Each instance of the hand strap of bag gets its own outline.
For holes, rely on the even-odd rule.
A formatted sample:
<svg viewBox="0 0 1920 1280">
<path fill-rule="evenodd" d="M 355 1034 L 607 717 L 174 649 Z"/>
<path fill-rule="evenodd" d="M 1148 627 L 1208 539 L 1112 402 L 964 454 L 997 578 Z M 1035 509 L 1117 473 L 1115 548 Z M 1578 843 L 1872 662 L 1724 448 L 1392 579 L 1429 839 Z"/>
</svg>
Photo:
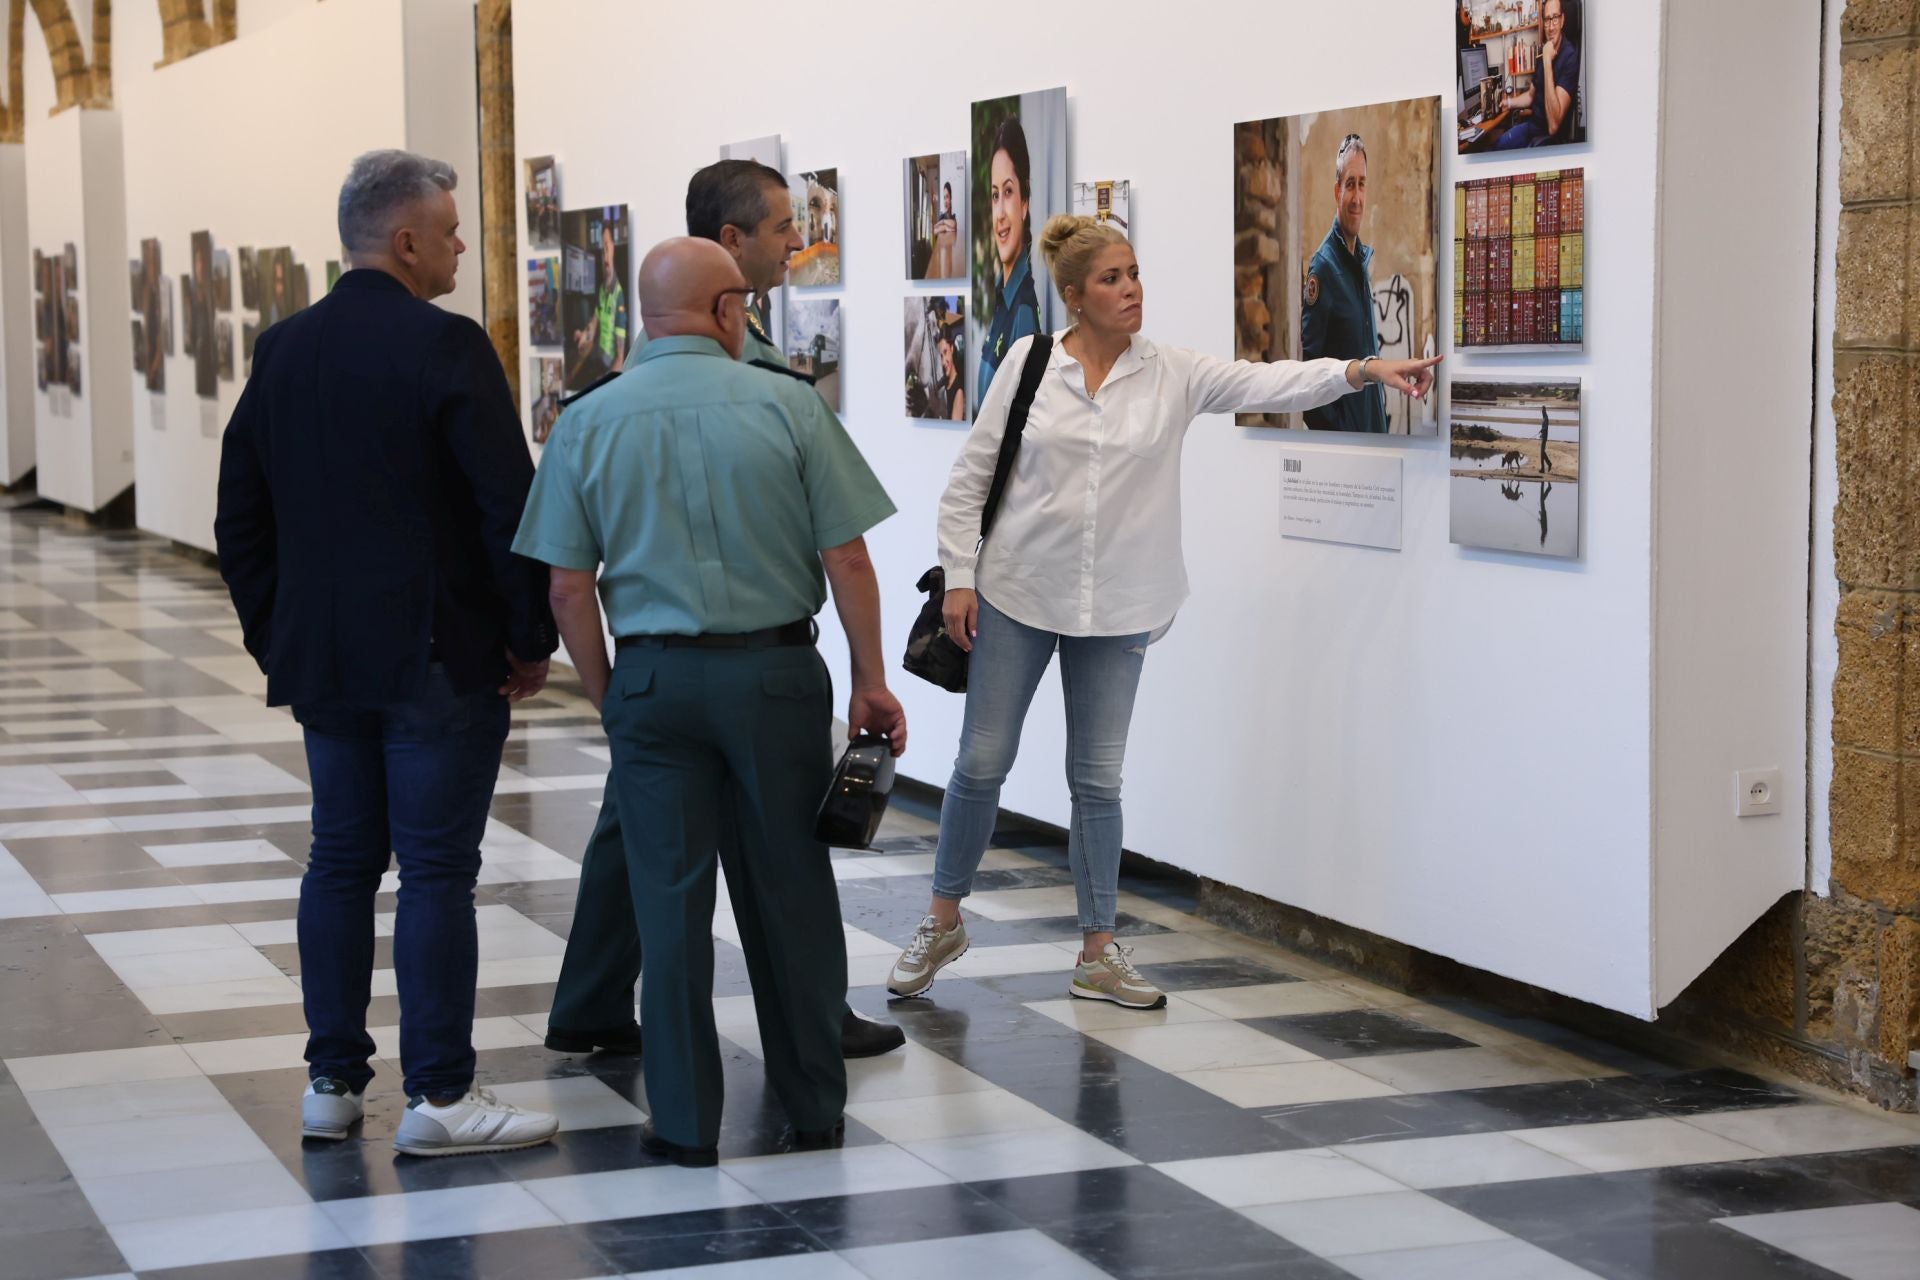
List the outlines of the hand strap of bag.
<svg viewBox="0 0 1920 1280">
<path fill-rule="evenodd" d="M 1053 340 L 1050 334 L 1042 333 L 1035 336 L 1025 359 L 1000 446 L 995 471 L 982 513 L 980 539 L 983 544 L 993 524 L 1020 447 L 1025 425 L 1040 381 L 1049 365 Z"/>
</svg>

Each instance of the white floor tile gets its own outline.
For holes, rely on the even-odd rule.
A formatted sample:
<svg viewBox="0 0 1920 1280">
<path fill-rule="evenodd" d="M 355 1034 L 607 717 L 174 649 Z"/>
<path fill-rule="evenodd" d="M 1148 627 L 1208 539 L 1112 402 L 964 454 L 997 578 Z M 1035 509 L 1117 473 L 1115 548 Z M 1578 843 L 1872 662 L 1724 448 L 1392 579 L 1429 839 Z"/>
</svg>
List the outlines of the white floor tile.
<svg viewBox="0 0 1920 1280">
<path fill-rule="evenodd" d="M 268 1148 L 238 1114 L 229 1110 L 226 1115 L 169 1116 L 105 1125 L 91 1125 L 52 1129 L 47 1134 L 73 1174 L 80 1179 L 253 1162 L 273 1158 Z"/>
<path fill-rule="evenodd" d="M 901 1145 L 913 1155 L 957 1181 L 968 1182 L 1080 1171 L 1139 1163 L 1135 1157 L 1069 1126 L 1026 1132 L 994 1133 L 914 1142 Z"/>
<path fill-rule="evenodd" d="M 107 1228 L 128 1262 L 140 1271 L 232 1261 L 283 1254 L 312 1252 L 349 1247 L 348 1239 L 317 1205 L 298 1205 L 275 1208 L 236 1210 L 145 1222 L 128 1222 Z"/>
<path fill-rule="evenodd" d="M 1356 995 L 1316 982 L 1288 982 L 1188 991 L 1179 994 L 1194 1005 L 1226 1018 L 1249 1018 L 1343 1012 L 1368 1006 Z"/>
<path fill-rule="evenodd" d="M 24 721 L 0 722 L 0 731 L 18 737 L 40 737 L 64 734 L 104 734 L 109 732 L 107 727 L 91 719 L 49 719 L 38 721 Z"/>
<path fill-rule="evenodd" d="M 243 1074 L 305 1066 L 304 1052 L 308 1037 L 304 1032 L 287 1034 L 191 1043 L 182 1046 L 198 1067 L 208 1075 Z"/>
<path fill-rule="evenodd" d="M 227 944 L 204 950 L 155 952 L 146 954 L 103 957 L 124 983 L 135 989 L 260 978 L 285 977 L 272 962 L 229 930 L 229 934 L 239 945 Z"/>
<path fill-rule="evenodd" d="M 78 803 L 79 793 L 52 768 L 44 765 L 0 766 L 0 808 L 35 808 Z"/>
<path fill-rule="evenodd" d="M 255 754 L 235 754 L 169 758 L 155 763 L 178 777 L 202 796 L 210 798 L 240 797 L 258 795 L 288 795 L 306 793 L 311 789 L 306 782 Z M 252 666 L 250 657 L 243 661 Z"/>
<path fill-rule="evenodd" d="M 1596 1280 L 1595 1274 L 1522 1240 L 1500 1241 L 1344 1256 L 1337 1265 L 1361 1280 Z"/>
<path fill-rule="evenodd" d="M 1335 1149 L 1342 1155 L 1418 1190 L 1584 1175 L 1589 1170 L 1505 1133 L 1486 1133 L 1344 1145 Z"/>
<path fill-rule="evenodd" d="M 871 1128 L 893 1143 L 902 1144 L 979 1134 L 1045 1130 L 1066 1127 L 1066 1122 L 1001 1088 L 953 1095 L 930 1105 L 924 1098 L 857 1103 L 848 1106 L 847 1115 Z"/>
<path fill-rule="evenodd" d="M 760 1203 L 756 1196 L 728 1174 L 717 1169 L 683 1169 L 675 1167 L 652 1167 L 526 1180 L 520 1184 L 565 1223 L 584 1223 L 631 1217 L 638 1212 L 650 1215 L 691 1212 Z"/>
<path fill-rule="evenodd" d="M 7 1059 L 5 1063 L 19 1087 L 27 1093 L 109 1083 L 191 1077 L 201 1073 L 181 1045 L 169 1044 L 138 1048 L 107 1050 Z"/>
<path fill-rule="evenodd" d="M 1513 1131 L 1512 1136 L 1596 1172 L 1604 1172 L 1757 1159 L 1764 1153 L 1672 1118 L 1657 1118 Z"/>
<path fill-rule="evenodd" d="M 552 1113 L 558 1118 L 562 1132 L 642 1124 L 647 1118 L 646 1114 L 595 1076 L 588 1075 L 489 1085 L 500 1100 L 529 1109 Z"/>
<path fill-rule="evenodd" d="M 154 909 L 205 905 L 191 888 L 175 885 L 135 889 L 58 893 L 50 896 L 62 911 L 71 914 Z"/>
<path fill-rule="evenodd" d="M 227 1211 L 306 1205 L 312 1202 L 305 1189 L 277 1160 L 267 1160 L 186 1170 L 172 1169 L 151 1173 L 88 1179 L 81 1186 L 97 1214 L 105 1225 L 189 1216 L 214 1204 Z"/>
<path fill-rule="evenodd" d="M 910 1041 L 902 1049 L 873 1058 L 852 1060 L 847 1063 L 850 1104 L 904 1098 L 929 1098 L 994 1088 L 990 1081 Z"/>
<path fill-rule="evenodd" d="M 102 805 L 167 802 L 200 799 L 197 793 L 183 784 L 131 787 L 114 787 L 81 791 L 81 797 L 87 804 Z"/>
<path fill-rule="evenodd" d="M 1920 1124 L 1911 1117 L 1869 1114 L 1849 1107 L 1811 1104 L 1689 1117 L 1687 1123 L 1770 1155 L 1786 1156 L 1903 1145 L 1920 1145 Z"/>
<path fill-rule="evenodd" d="M 1106 1001 L 1068 997 L 1056 1000 L 1029 1002 L 1026 1007 L 1076 1030 L 1085 1031 L 1113 1030 L 1219 1020 L 1222 1016 L 1191 1002 L 1179 994 L 1169 994 L 1166 1005 L 1158 1010 L 1131 1009 Z"/>
<path fill-rule="evenodd" d="M 1225 1206 L 1237 1207 L 1399 1192 L 1408 1189 L 1388 1177 L 1324 1148 L 1174 1161 L 1155 1165 L 1164 1173 Z"/>
<path fill-rule="evenodd" d="M 1514 1045 L 1477 1048 L 1462 1048 L 1387 1055 L 1346 1060 L 1350 1068 L 1409 1093 L 1435 1092 L 1553 1082 L 1583 1078 L 1583 1071 L 1568 1065 L 1544 1060 Z"/>
<path fill-rule="evenodd" d="M 1088 1032 L 1089 1036 L 1163 1071 L 1174 1072 L 1198 1071 L 1269 1064 L 1317 1061 L 1319 1056 L 1256 1029 L 1234 1021 L 1218 1020 L 1168 1026 L 1150 1026 Z"/>
<path fill-rule="evenodd" d="M 517 1183 L 491 1183 L 464 1187 L 323 1201 L 320 1207 L 352 1245 L 367 1245 L 494 1233 L 560 1225 L 558 1216 Z"/>
<path fill-rule="evenodd" d="M 722 1161 L 721 1169 L 767 1203 L 774 1203 L 931 1186 L 949 1182 L 953 1179 L 899 1147 L 890 1144 Z"/>
<path fill-rule="evenodd" d="M 1176 1076 L 1234 1105 L 1247 1108 L 1285 1106 L 1398 1095 L 1400 1090 L 1347 1068 L 1342 1062 L 1311 1061 L 1232 1068 L 1176 1072 Z"/>
<path fill-rule="evenodd" d="M 1419 1192 L 1405 1191 L 1248 1207 L 1240 1210 L 1245 1216 L 1312 1253 L 1329 1259 L 1354 1254 L 1483 1242 L 1508 1238 L 1504 1231 Z"/>
<path fill-rule="evenodd" d="M 1014 920 L 1078 915 L 1077 888 L 1070 884 L 1043 887 L 973 893 L 967 897 L 964 904 L 966 910 L 990 920 Z"/>
<path fill-rule="evenodd" d="M 1062 975 L 1062 990 L 1066 987 L 1071 959 L 1052 943 L 1032 943 L 989 946 L 973 945 L 965 955 L 953 962 L 945 972 L 957 977 L 984 977 L 1059 971 Z"/>
<path fill-rule="evenodd" d="M 881 1280 L 911 1275 L 916 1280 L 977 1280 L 981 1277 L 1045 1277 L 1054 1280 L 1104 1280 L 1107 1274 L 1046 1234 L 1032 1229 L 844 1250 L 840 1255 L 863 1274 Z"/>
<path fill-rule="evenodd" d="M 196 1075 L 157 1080 L 90 1085 L 36 1092 L 28 1095 L 35 1117 L 49 1131 L 104 1124 L 124 1124 L 136 1120 L 199 1115 L 223 1116 L 232 1114 L 231 1105 L 210 1079 Z"/>
<path fill-rule="evenodd" d="M 121 958 L 222 949 L 251 949 L 250 941 L 234 925 L 214 925 L 113 931 L 86 935 L 90 944 L 99 955 L 110 962 Z"/>
<path fill-rule="evenodd" d="M 293 980 L 276 971 L 273 975 L 199 983 L 134 988 L 134 993 L 153 1014 L 160 1015 L 301 1003 L 301 991 Z"/>
<path fill-rule="evenodd" d="M 201 905 L 214 905 L 264 901 L 298 900 L 302 880 L 298 877 L 259 880 L 218 882 L 188 886 L 189 890 Z"/>
<path fill-rule="evenodd" d="M 1920 1210 L 1898 1203 L 1882 1203 L 1720 1219 L 1720 1224 L 1853 1280 L 1912 1280 L 1920 1268 Z"/>
<path fill-rule="evenodd" d="M 846 941 L 847 956 L 881 956 L 896 960 L 903 949 L 898 945 L 851 925 L 843 925 Z"/>
<path fill-rule="evenodd" d="M 160 865 L 167 867 L 190 867 L 292 861 L 286 854 L 268 840 L 251 839 L 245 840 L 149 845 L 143 846 L 144 851 Z"/>
</svg>

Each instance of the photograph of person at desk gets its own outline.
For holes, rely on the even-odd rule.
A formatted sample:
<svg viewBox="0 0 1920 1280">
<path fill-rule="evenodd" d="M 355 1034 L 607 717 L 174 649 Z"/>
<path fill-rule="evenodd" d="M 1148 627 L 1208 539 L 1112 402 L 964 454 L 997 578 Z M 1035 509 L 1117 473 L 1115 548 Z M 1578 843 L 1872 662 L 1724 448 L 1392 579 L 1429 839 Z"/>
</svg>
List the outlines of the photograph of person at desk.
<svg viewBox="0 0 1920 1280">
<path fill-rule="evenodd" d="M 1582 94 L 1583 0 L 1447 0 L 1453 6 L 1459 82 L 1458 152 L 1464 154 L 1573 144 L 1585 141 L 1585 103 Z"/>
</svg>

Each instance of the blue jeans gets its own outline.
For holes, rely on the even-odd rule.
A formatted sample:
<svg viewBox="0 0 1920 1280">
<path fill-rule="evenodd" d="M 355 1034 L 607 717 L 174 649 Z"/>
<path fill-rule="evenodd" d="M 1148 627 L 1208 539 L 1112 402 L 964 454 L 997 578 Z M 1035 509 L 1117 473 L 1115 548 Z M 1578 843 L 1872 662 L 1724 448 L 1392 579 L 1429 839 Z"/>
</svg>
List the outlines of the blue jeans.
<svg viewBox="0 0 1920 1280">
<path fill-rule="evenodd" d="M 481 863 L 480 849 L 509 724 L 507 699 L 493 691 L 455 694 L 443 669 L 435 664 L 422 695 L 405 703 L 377 705 L 327 704 L 297 706 L 293 713 L 303 727 L 313 791 L 313 843 L 301 889 L 297 923 L 310 1078 L 342 1078 L 358 1093 L 371 1080 L 374 1043 L 365 1028 L 373 966 L 375 896 L 391 855 L 397 858 L 400 876 L 393 952 L 401 1011 L 401 1059 L 408 1095 L 462 1095 L 472 1083 L 475 1059 L 471 1036 L 477 973 L 477 937 L 472 895 Z"/>
<path fill-rule="evenodd" d="M 981 596 L 958 757 L 943 801 L 933 894 L 954 900 L 966 896 L 995 827 L 1002 785 L 1015 760 L 1024 720 L 1037 686 L 1056 648 L 1060 651 L 1067 727 L 1067 776 L 1071 802 L 1069 858 L 1076 885 L 1080 928 L 1085 932 L 1110 932 L 1114 927 L 1123 836 L 1121 774 L 1132 710 L 1149 634 L 1072 638 L 1027 626 L 1004 615 Z"/>
<path fill-rule="evenodd" d="M 1530 148 L 1548 141 L 1550 135 L 1531 118 L 1508 128 L 1496 142 L 1494 150 L 1509 150 Z"/>
</svg>

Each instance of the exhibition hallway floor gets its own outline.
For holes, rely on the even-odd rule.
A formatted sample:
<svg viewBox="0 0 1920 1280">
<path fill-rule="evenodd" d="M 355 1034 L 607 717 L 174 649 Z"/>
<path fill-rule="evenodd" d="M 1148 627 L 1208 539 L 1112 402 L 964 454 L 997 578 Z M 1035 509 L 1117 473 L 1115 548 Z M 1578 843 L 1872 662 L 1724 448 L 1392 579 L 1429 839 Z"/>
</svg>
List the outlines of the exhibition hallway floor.
<svg viewBox="0 0 1920 1280">
<path fill-rule="evenodd" d="M 642 1273 L 734 1280 L 870 1277 L 1220 1276 L 1542 1280 L 1590 1276 L 1892 1280 L 1920 1275 L 1920 1123 L 1817 1099 L 1720 1065 L 1660 1060 L 1458 1001 L 1418 1001 L 1201 922 L 1182 883 L 1128 880 L 1122 929 L 1144 971 L 1173 994 L 1165 1011 L 1145 1014 L 1066 998 L 1075 895 L 1056 839 L 1012 826 L 1000 833 L 971 903 L 973 948 L 922 1000 L 889 1005 L 880 982 L 926 905 L 934 827 L 926 810 L 893 813 L 878 853 L 836 853 L 855 1006 L 906 1027 L 905 1050 L 854 1064 L 845 1149 L 777 1155 L 781 1116 L 764 1089 L 744 968 L 728 916 L 718 920 L 716 1008 L 726 1043 L 727 1122 L 717 1170 L 663 1166 L 636 1142 L 647 1104 L 636 1059 L 555 1055 L 539 1043 L 608 754 L 590 708 L 566 686 L 518 709 L 490 825 L 480 897 L 479 1080 L 505 1097 L 559 1112 L 563 1131 L 550 1146 L 505 1155 L 411 1162 L 390 1149 L 399 1109 L 391 969 L 376 971 L 372 1020 L 383 1057 L 361 1135 L 334 1145 L 299 1138 L 303 1030 L 293 916 L 308 833 L 307 775 L 296 725 L 267 706 L 214 573 L 146 538 L 92 533 L 40 511 L 0 520 L 0 1280 L 84 1277 L 577 1277 Z M 946 748 L 920 738 L 921 770 Z"/>
</svg>

